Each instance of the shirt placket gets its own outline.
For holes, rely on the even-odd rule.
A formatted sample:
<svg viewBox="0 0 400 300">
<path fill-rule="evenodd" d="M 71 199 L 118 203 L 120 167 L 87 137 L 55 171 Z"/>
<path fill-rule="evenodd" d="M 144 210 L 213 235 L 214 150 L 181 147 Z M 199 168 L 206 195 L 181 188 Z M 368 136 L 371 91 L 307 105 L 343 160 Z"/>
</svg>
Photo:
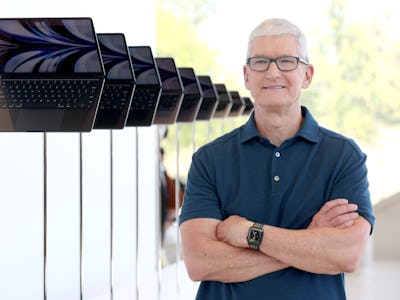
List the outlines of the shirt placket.
<svg viewBox="0 0 400 300">
<path fill-rule="evenodd" d="M 282 168 L 283 158 L 281 150 L 277 147 L 274 152 L 272 154 L 271 174 L 271 179 L 272 193 L 278 193 L 282 191 L 283 187 L 283 183 L 285 179 L 284 177 L 284 173 Z"/>
</svg>

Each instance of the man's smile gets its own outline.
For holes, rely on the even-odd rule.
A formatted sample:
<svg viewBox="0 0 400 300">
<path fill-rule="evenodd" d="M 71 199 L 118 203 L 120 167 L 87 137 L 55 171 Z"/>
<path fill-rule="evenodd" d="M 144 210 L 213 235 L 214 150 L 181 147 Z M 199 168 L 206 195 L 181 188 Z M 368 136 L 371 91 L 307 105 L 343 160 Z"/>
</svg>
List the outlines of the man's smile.
<svg viewBox="0 0 400 300">
<path fill-rule="evenodd" d="M 263 89 L 283 89 L 286 87 L 282 85 L 272 85 L 270 86 L 264 86 Z"/>
</svg>

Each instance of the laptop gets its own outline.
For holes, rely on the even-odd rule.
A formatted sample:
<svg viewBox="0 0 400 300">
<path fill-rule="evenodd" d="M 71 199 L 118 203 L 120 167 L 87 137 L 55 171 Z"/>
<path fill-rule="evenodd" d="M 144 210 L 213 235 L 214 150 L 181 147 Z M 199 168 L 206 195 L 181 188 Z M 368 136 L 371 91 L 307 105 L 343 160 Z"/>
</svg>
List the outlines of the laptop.
<svg viewBox="0 0 400 300">
<path fill-rule="evenodd" d="M 254 105 L 252 101 L 249 97 L 242 97 L 242 98 L 245 103 L 245 107 L 242 114 L 243 116 L 246 115 L 250 115 L 252 112 L 254 108 Z"/>
<path fill-rule="evenodd" d="M 161 80 L 157 69 L 155 63 L 151 48 L 148 46 L 129 46 L 128 48 L 130 55 L 136 79 L 136 85 L 127 120 L 126 126 L 151 126 L 153 123 L 155 114 L 161 93 Z"/>
<path fill-rule="evenodd" d="M 120 33 L 102 33 L 97 35 L 102 58 L 106 74 L 106 77 L 97 112 L 94 125 L 94 129 L 121 129 L 125 127 L 126 122 L 135 86 L 135 79 L 133 69 L 124 34 Z"/>
<path fill-rule="evenodd" d="M 91 18 L 0 18 L 0 131 L 15 132 L 27 132 L 31 131 L 48 132 L 87 132 L 92 130 L 103 85 L 105 74 L 98 43 Z"/>
<path fill-rule="evenodd" d="M 177 118 L 177 122 L 192 122 L 195 120 L 201 105 L 202 97 L 202 91 L 198 80 L 196 76 L 193 68 L 178 68 L 179 74 L 180 75 L 184 90 L 183 100 Z"/>
<path fill-rule="evenodd" d="M 229 112 L 228 116 L 231 117 L 236 117 L 242 115 L 243 112 L 245 108 L 245 104 L 243 100 L 238 91 L 229 91 L 230 94 L 232 99 L 232 106 L 230 111 Z"/>
<path fill-rule="evenodd" d="M 154 120 L 154 124 L 172 124 L 176 122 L 178 114 L 183 98 L 183 87 L 179 73 L 176 67 L 174 59 L 171 57 L 156 57 L 155 59 L 162 83 L 162 90 L 158 106 L 156 112 Z"/>
<path fill-rule="evenodd" d="M 213 118 L 223 118 L 227 117 L 230 110 L 231 110 L 232 104 L 232 100 L 231 96 L 226 87 L 225 84 L 221 83 L 216 83 L 214 85 L 219 97 L 219 102 L 215 112 L 213 116 Z"/>
<path fill-rule="evenodd" d="M 219 97 L 214 85 L 210 77 L 206 75 L 202 75 L 197 77 L 198 78 L 203 94 L 203 98 L 196 120 L 208 120 L 212 118 L 218 105 Z"/>
</svg>

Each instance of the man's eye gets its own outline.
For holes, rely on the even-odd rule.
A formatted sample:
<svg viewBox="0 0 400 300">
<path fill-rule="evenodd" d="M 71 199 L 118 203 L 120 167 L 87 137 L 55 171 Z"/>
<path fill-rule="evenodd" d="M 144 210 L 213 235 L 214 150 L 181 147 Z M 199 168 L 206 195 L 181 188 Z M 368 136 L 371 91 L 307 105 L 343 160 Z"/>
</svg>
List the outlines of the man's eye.
<svg viewBox="0 0 400 300">
<path fill-rule="evenodd" d="M 286 64 L 295 64 L 296 62 L 295 60 L 288 58 L 282 58 L 284 59 L 280 59 L 279 62 L 279 63 Z"/>
<path fill-rule="evenodd" d="M 263 65 L 268 64 L 268 60 L 264 59 L 258 59 L 253 63 L 258 64 L 265 64 Z"/>
</svg>

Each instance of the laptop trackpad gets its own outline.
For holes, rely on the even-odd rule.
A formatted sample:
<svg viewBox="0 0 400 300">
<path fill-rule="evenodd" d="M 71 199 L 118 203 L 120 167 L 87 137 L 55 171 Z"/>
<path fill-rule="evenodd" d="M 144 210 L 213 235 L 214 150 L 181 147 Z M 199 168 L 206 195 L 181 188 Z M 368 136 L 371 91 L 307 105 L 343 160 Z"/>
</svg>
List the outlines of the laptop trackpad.
<svg viewBox="0 0 400 300">
<path fill-rule="evenodd" d="M 61 129 L 63 118 L 63 111 L 45 110 L 31 110 L 29 111 L 20 111 L 18 114 L 15 125 L 15 129 L 18 131 L 57 131 Z"/>
</svg>

